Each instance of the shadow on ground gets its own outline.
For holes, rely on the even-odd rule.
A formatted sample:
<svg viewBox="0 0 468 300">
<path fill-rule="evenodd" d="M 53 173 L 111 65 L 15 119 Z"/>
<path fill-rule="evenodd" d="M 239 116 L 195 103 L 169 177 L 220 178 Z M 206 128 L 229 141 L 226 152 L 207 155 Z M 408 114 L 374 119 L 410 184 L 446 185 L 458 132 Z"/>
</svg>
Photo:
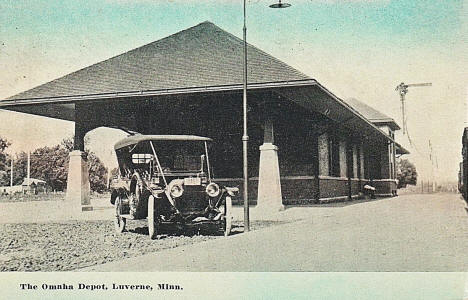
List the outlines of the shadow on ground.
<svg viewBox="0 0 468 300">
<path fill-rule="evenodd" d="M 285 208 L 286 210 L 291 208 L 300 207 L 344 207 L 370 202 L 376 202 L 391 199 L 388 197 L 381 197 L 383 198 L 371 199 L 361 199 L 349 201 L 339 201 L 326 203 L 314 204 L 302 204 L 286 205 Z"/>
</svg>

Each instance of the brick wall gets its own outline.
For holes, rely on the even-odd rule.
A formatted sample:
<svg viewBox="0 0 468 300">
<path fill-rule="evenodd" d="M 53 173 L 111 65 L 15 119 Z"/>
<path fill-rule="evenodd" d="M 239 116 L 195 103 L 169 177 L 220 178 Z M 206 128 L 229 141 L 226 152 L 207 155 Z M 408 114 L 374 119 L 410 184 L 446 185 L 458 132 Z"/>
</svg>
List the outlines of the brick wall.
<svg viewBox="0 0 468 300">
<path fill-rule="evenodd" d="M 348 196 L 347 179 L 335 178 L 322 178 L 321 176 L 320 181 L 320 198 L 331 198 L 335 197 Z"/>
<path fill-rule="evenodd" d="M 360 190 L 362 189 L 360 189 L 359 180 L 357 179 L 352 179 L 351 182 L 351 192 L 352 196 L 358 195 Z"/>
<path fill-rule="evenodd" d="M 214 179 L 214 181 L 220 185 L 231 187 L 238 187 L 239 191 L 238 195 L 232 199 L 234 204 L 239 205 L 243 205 L 243 178 L 223 178 L 221 179 Z M 249 181 L 249 205 L 257 205 L 258 187 L 258 179 L 252 179 L 252 177 Z"/>
<path fill-rule="evenodd" d="M 375 193 L 377 194 L 375 195 L 388 195 L 392 194 L 392 190 L 396 190 L 396 183 L 392 180 L 375 180 L 377 181 L 373 181 L 373 185 L 376 189 Z"/>
<path fill-rule="evenodd" d="M 290 178 L 286 177 L 281 179 L 281 184 L 283 200 L 283 204 L 302 204 L 313 203 L 315 199 L 313 199 L 317 189 L 314 177 L 306 177 Z"/>
<path fill-rule="evenodd" d="M 381 157 L 381 176 L 380 178 L 384 179 L 391 178 L 390 173 L 390 162 L 389 149 L 389 145 L 385 145 L 381 147 L 381 153 L 380 151 Z"/>
</svg>

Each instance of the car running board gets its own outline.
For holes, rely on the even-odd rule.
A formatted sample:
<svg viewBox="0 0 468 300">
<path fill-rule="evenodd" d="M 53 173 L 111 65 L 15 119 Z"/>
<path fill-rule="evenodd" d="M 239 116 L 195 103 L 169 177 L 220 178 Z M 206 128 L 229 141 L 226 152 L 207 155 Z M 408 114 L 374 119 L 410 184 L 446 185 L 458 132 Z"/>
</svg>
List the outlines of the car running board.
<svg viewBox="0 0 468 300">
<path fill-rule="evenodd" d="M 134 217 L 130 214 L 123 214 L 119 215 L 120 217 L 128 219 L 132 219 L 133 221 Z"/>
</svg>

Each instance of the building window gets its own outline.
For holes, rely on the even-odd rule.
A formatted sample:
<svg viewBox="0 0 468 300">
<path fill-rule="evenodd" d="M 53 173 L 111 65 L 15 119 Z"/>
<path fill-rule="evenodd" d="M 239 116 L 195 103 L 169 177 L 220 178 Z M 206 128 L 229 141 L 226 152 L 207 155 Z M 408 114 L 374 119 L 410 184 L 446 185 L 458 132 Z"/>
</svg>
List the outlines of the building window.
<svg viewBox="0 0 468 300">
<path fill-rule="evenodd" d="M 330 137 L 328 141 L 328 152 L 329 158 L 328 156 L 329 164 L 329 176 L 340 177 L 340 166 L 339 143 L 338 139 L 334 136 L 330 136 Z"/>
<path fill-rule="evenodd" d="M 354 148 L 356 147 L 349 142 L 347 142 L 346 145 L 346 163 L 347 169 L 346 176 L 351 178 L 355 178 L 356 177 L 355 168 L 355 156 L 354 158 L 355 153 Z"/>
</svg>

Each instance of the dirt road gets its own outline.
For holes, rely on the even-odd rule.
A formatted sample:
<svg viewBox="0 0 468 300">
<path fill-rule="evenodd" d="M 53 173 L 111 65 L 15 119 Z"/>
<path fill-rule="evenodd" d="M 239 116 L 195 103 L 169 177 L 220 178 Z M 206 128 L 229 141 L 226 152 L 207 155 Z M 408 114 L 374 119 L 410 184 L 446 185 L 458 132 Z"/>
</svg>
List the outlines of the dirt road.
<svg viewBox="0 0 468 300">
<path fill-rule="evenodd" d="M 176 248 L 89 268 L 83 271 L 333 271 L 468 271 L 468 217 L 459 195 L 453 194 L 410 195 L 342 206 L 336 205 L 318 208 L 319 213 L 314 213 L 300 221 L 239 235 Z M 307 211 L 315 209 L 307 207 Z M 291 213 L 286 210 L 283 214 Z"/>
</svg>

